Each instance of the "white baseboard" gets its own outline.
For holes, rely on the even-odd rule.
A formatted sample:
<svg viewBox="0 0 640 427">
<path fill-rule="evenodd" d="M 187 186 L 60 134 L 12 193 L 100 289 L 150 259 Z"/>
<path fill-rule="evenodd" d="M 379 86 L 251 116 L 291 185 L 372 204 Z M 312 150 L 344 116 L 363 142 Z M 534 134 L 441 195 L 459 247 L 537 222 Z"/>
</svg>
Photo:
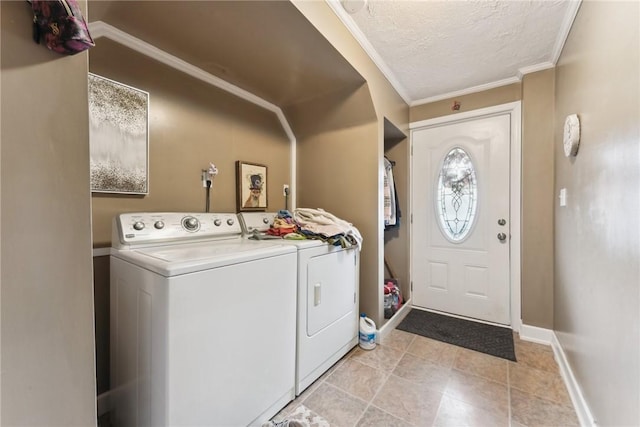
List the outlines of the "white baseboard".
<svg viewBox="0 0 640 427">
<path fill-rule="evenodd" d="M 93 257 L 109 256 L 110 254 L 110 248 L 108 247 L 103 247 L 101 248 L 93 248 Z"/>
<path fill-rule="evenodd" d="M 561 376 L 567 389 L 578 418 L 579 422 L 582 427 L 595 427 L 596 424 L 578 383 L 572 371 L 565 354 L 553 330 L 526 325 L 523 324 L 520 329 L 520 339 L 550 346 L 554 353 L 554 358 L 558 364 Z"/>
<path fill-rule="evenodd" d="M 522 324 L 519 331 L 520 339 L 527 341 L 533 342 L 550 346 L 552 345 L 554 334 L 552 330 L 528 325 Z"/>
<path fill-rule="evenodd" d="M 385 336 L 389 334 L 392 330 L 396 328 L 399 323 L 404 319 L 411 310 L 411 298 L 410 300 L 405 301 L 403 305 L 382 327 L 378 329 L 376 337 L 376 342 L 379 343 L 383 340 Z"/>
<path fill-rule="evenodd" d="M 579 422 L 582 427 L 595 427 L 596 424 L 591 412 L 568 362 L 565 354 L 554 332 L 553 334 L 552 347 L 554 352 L 554 356 L 559 366 L 561 375 L 569 393 L 572 402 L 577 414 Z"/>
</svg>

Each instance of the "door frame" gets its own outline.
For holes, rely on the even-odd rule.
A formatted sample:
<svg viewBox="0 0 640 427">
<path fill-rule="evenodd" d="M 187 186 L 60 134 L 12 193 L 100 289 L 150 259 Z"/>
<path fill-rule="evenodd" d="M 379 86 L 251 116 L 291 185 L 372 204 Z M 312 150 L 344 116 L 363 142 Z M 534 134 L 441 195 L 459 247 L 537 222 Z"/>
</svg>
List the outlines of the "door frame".
<svg viewBox="0 0 640 427">
<path fill-rule="evenodd" d="M 510 137 L 510 234 L 511 234 L 509 259 L 510 269 L 509 279 L 510 283 L 510 326 L 512 330 L 519 331 L 522 325 L 521 314 L 521 186 L 522 182 L 521 169 L 521 159 L 522 147 L 521 126 L 522 122 L 521 111 L 521 100 L 485 108 L 413 122 L 409 124 L 410 133 L 409 170 L 409 208 L 411 221 L 409 221 L 409 237 L 413 234 L 413 155 L 413 133 L 417 130 L 437 127 L 471 120 L 485 118 L 509 113 L 511 122 Z M 413 290 L 413 241 L 411 239 L 409 258 L 409 279 Z"/>
</svg>

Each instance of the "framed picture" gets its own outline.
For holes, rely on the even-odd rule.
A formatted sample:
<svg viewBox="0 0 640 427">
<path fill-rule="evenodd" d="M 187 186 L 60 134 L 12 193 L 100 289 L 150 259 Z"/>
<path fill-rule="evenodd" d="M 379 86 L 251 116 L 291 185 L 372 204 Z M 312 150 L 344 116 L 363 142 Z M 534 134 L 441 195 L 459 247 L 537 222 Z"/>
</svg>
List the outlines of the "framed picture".
<svg viewBox="0 0 640 427">
<path fill-rule="evenodd" d="M 250 163 L 241 161 L 236 161 L 236 168 L 237 200 L 236 204 L 238 212 L 243 211 L 266 211 L 267 207 L 267 167 L 263 165 Z"/>
<path fill-rule="evenodd" d="M 149 93 L 94 74 L 89 73 L 89 118 L 91 191 L 107 193 L 148 194 L 148 123 Z"/>
</svg>

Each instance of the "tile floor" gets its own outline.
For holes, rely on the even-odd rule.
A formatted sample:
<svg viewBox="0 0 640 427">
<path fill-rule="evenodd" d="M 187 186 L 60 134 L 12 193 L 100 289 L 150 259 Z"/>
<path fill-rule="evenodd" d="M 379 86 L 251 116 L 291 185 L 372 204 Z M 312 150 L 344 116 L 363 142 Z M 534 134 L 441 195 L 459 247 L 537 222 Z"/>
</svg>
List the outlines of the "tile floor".
<svg viewBox="0 0 640 427">
<path fill-rule="evenodd" d="M 321 427 L 382 426 L 394 427 L 417 426 L 579 426 L 578 420 L 555 361 L 551 347 L 520 340 L 514 333 L 517 363 L 451 345 L 395 329 L 375 350 L 367 351 L 355 348 L 278 414 L 273 420 L 293 419 L 304 420 L 305 425 Z"/>
</svg>

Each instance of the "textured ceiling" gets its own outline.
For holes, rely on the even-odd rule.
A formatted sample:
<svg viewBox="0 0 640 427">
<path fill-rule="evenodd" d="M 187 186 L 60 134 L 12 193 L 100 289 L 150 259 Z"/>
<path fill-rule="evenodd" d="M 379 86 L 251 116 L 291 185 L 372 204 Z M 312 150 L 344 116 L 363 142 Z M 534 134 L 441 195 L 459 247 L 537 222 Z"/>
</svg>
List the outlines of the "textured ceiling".
<svg viewBox="0 0 640 427">
<path fill-rule="evenodd" d="M 327 0 L 334 10 L 365 48 L 405 100 L 413 105 L 459 94 L 515 82 L 525 73 L 555 66 L 580 1 L 541 0 L 422 1 L 392 0 Z"/>
</svg>

